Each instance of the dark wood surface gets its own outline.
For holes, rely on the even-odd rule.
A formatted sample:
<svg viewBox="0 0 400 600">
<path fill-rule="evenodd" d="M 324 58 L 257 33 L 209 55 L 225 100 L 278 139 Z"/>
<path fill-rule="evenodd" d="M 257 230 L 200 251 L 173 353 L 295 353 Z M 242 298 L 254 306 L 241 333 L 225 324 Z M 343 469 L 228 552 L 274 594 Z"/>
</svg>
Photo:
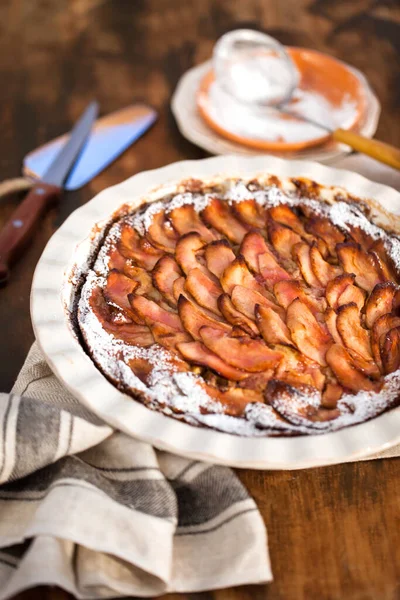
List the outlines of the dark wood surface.
<svg viewBox="0 0 400 600">
<path fill-rule="evenodd" d="M 68 129 L 92 97 L 99 99 L 103 114 L 144 98 L 160 111 L 159 121 L 149 133 L 82 191 L 67 194 L 59 206 L 48 213 L 29 251 L 14 269 L 8 288 L 0 290 L 0 389 L 9 389 L 33 340 L 29 314 L 29 291 L 34 268 L 49 237 L 71 212 L 101 190 L 141 170 L 155 168 L 177 160 L 204 157 L 205 153 L 180 137 L 169 108 L 169 99 L 182 72 L 209 57 L 216 39 L 231 28 L 249 26 L 266 31 L 285 43 L 316 48 L 350 62 L 365 72 L 382 101 L 383 110 L 377 137 L 400 147 L 400 6 L 398 0 L 244 0 L 240 2 L 227 0 L 0 0 L 0 123 L 2 135 L 0 149 L 0 178 L 17 177 L 25 153 Z M 294 472 L 263 473 L 243 470 L 239 475 L 257 501 L 267 526 L 275 581 L 268 586 L 242 588 L 182 596 L 193 600 L 208 599 L 329 600 L 400 599 L 400 462 L 394 459 Z M 60 590 L 42 589 L 25 593 L 23 597 L 32 600 L 65 600 L 70 597 Z M 0 201 L 0 223 L 4 222 L 18 200 Z"/>
</svg>

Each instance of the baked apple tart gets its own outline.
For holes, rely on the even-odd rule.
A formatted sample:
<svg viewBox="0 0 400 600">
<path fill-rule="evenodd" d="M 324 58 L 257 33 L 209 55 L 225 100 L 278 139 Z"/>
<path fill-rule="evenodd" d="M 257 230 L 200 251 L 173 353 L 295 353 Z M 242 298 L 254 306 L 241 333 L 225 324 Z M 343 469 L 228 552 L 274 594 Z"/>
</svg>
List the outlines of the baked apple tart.
<svg viewBox="0 0 400 600">
<path fill-rule="evenodd" d="M 270 175 L 249 181 L 229 179 L 212 184 L 195 180 L 183 182 L 174 193 L 132 211 L 123 206 L 107 229 L 81 284 L 76 318 L 84 346 L 100 370 L 117 387 L 149 407 L 192 424 L 248 436 L 312 434 L 334 430 L 369 419 L 400 402 L 400 290 L 399 286 L 400 240 L 395 233 L 375 223 L 370 205 L 339 190 L 329 189 L 307 180 L 281 180 Z"/>
</svg>

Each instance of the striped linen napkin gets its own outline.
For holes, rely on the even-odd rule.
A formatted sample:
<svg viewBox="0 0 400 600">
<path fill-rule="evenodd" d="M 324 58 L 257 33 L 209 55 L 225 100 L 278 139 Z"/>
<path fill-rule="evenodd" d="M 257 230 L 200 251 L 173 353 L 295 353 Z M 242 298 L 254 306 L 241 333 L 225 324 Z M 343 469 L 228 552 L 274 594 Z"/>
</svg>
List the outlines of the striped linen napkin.
<svg viewBox="0 0 400 600">
<path fill-rule="evenodd" d="M 112 429 L 87 410 L 57 381 L 36 344 L 32 348 L 11 394 L 0 394 L 0 600 L 10 598 L 22 590 L 44 584 L 58 586 L 80 598 L 112 598 L 124 596 L 156 596 L 168 592 L 193 592 L 250 583 L 265 583 L 272 579 L 265 526 L 255 503 L 231 469 L 181 458 L 161 451 Z"/>
</svg>

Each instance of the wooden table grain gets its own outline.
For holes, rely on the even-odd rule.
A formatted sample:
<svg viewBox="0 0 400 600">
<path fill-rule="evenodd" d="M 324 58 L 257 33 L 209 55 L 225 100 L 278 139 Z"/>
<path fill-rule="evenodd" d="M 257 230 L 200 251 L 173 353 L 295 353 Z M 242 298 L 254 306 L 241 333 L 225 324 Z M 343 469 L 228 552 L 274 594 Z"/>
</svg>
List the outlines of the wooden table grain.
<svg viewBox="0 0 400 600">
<path fill-rule="evenodd" d="M 365 72 L 383 104 L 377 137 L 400 147 L 400 6 L 397 0 L 242 0 L 56 0 L 0 0 L 0 122 L 2 134 L 0 148 L 0 178 L 17 177 L 25 153 L 68 129 L 92 97 L 99 99 L 104 114 L 139 100 L 151 102 L 161 113 L 157 125 L 110 167 L 79 192 L 67 194 L 60 205 L 48 213 L 27 255 L 15 266 L 9 286 L 0 291 L 0 389 L 9 389 L 33 340 L 29 314 L 29 291 L 34 267 L 49 237 L 71 212 L 101 190 L 141 170 L 154 168 L 182 159 L 203 158 L 206 154 L 179 136 L 168 102 L 182 72 L 209 57 L 217 37 L 235 27 L 251 27 L 267 32 L 285 43 L 315 48 L 346 60 Z M 170 600 L 246 600 L 252 598 L 274 600 L 395 600 L 400 598 L 400 460 L 390 459 L 293 472 L 270 472 L 240 471 L 239 476 L 255 498 L 267 525 L 274 580 L 269 586 L 250 586 L 229 590 L 169 596 Z M 19 595 L 26 600 L 68 600 L 71 596 L 60 590 L 42 588 Z M 0 223 L 4 222 L 18 199 L 12 198 L 0 204 Z"/>
</svg>

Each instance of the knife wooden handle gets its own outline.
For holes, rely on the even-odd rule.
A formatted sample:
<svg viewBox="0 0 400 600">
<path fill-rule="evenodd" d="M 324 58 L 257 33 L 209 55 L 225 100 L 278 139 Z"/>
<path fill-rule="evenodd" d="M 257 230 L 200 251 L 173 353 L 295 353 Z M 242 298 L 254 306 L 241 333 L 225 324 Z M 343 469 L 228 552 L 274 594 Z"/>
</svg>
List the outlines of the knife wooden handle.
<svg viewBox="0 0 400 600">
<path fill-rule="evenodd" d="M 10 266 L 19 256 L 31 240 L 39 222 L 46 208 L 58 199 L 61 193 L 61 188 L 40 182 L 35 184 L 24 199 L 15 210 L 0 232 L 0 285 L 4 285 L 8 279 Z"/>
<path fill-rule="evenodd" d="M 383 142 L 376 140 L 367 138 L 354 132 L 341 129 L 338 129 L 333 132 L 332 136 L 336 141 L 344 143 L 356 150 L 392 167 L 400 170 L 400 149 Z"/>
</svg>

